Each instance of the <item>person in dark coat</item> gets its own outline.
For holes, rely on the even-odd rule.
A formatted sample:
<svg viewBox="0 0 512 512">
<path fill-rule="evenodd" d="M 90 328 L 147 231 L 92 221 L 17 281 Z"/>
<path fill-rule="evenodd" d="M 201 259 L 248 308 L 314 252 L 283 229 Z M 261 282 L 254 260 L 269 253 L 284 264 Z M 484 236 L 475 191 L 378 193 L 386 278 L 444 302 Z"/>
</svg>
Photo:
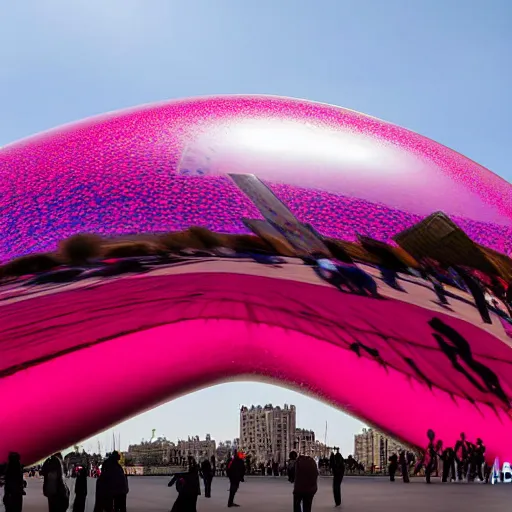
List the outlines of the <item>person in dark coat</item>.
<svg viewBox="0 0 512 512">
<path fill-rule="evenodd" d="M 244 482 L 245 470 L 245 466 L 242 459 L 239 456 L 237 451 L 235 451 L 233 458 L 229 461 L 226 472 L 230 482 L 229 496 L 228 501 L 228 507 L 237 507 L 240 506 L 234 503 L 234 498 L 241 482 Z"/>
<path fill-rule="evenodd" d="M 293 512 L 311 512 L 313 500 L 318 488 L 318 468 L 314 459 L 308 456 L 300 455 L 297 460 L 295 466 L 295 477 L 293 493 Z"/>
<path fill-rule="evenodd" d="M 210 461 L 206 458 L 201 464 L 201 474 L 203 479 L 204 485 L 205 495 L 206 499 L 211 497 L 211 488 L 213 477 L 213 470 Z"/>
<path fill-rule="evenodd" d="M 3 501 L 6 512 L 21 512 L 23 507 L 23 497 L 25 494 L 25 490 L 26 483 L 23 477 L 23 467 L 20 461 L 20 455 L 17 453 L 9 453 L 8 462 L 6 467 L 4 479 L 4 494 Z"/>
<path fill-rule="evenodd" d="M 338 450 L 335 455 L 334 462 L 332 470 L 333 478 L 333 494 L 335 506 L 340 508 L 342 499 L 341 496 L 341 486 L 343 479 L 345 471 L 345 463 L 343 458 L 341 454 Z"/>
<path fill-rule="evenodd" d="M 62 462 L 62 458 L 60 454 L 56 454 L 47 459 L 43 465 L 41 472 L 43 476 L 43 494 L 48 500 L 49 512 L 65 512 L 69 506 L 69 490 L 64 480 L 64 471 Z"/>
<path fill-rule="evenodd" d="M 210 459 L 210 463 L 212 468 L 212 479 L 216 474 L 216 469 L 217 471 L 216 463 L 216 459 L 215 455 L 212 455 Z"/>
<path fill-rule="evenodd" d="M 466 440 L 465 433 L 461 433 L 458 441 L 456 442 L 454 452 L 455 450 L 455 459 L 457 463 L 457 477 L 460 482 L 467 477 L 469 466 L 469 452 L 470 450 L 468 441 Z"/>
<path fill-rule="evenodd" d="M 73 512 L 85 512 L 86 501 L 87 495 L 87 477 L 88 473 L 86 468 L 82 467 L 79 470 L 76 477 L 75 486 L 75 497 L 73 505 Z"/>
<path fill-rule="evenodd" d="M 295 477 L 295 464 L 298 456 L 296 451 L 292 451 L 289 455 L 289 461 L 287 469 L 288 480 L 290 483 L 294 483 Z"/>
<path fill-rule="evenodd" d="M 479 478 L 480 481 L 484 481 L 484 476 L 482 471 L 485 460 L 485 447 L 482 440 L 478 437 L 476 444 L 473 448 L 472 453 L 472 458 L 471 462 L 472 468 L 471 472 L 474 478 L 475 476 Z"/>
<path fill-rule="evenodd" d="M 389 458 L 389 464 L 388 468 L 390 480 L 392 482 L 396 481 L 395 480 L 395 475 L 398 468 L 398 457 L 397 455 L 393 453 Z"/>
<path fill-rule="evenodd" d="M 446 483 L 449 480 L 454 481 L 456 477 L 455 464 L 455 452 L 452 447 L 447 447 L 441 454 L 440 458 L 441 458 L 443 464 L 442 475 L 442 482 Z"/>
<path fill-rule="evenodd" d="M 101 476 L 105 500 L 104 505 L 105 509 L 109 511 L 113 509 L 116 512 L 126 512 L 126 500 L 129 489 L 127 476 L 119 463 L 120 457 L 118 452 L 114 451 L 104 463 L 102 467 Z"/>
<path fill-rule="evenodd" d="M 408 483 L 410 482 L 409 477 L 409 461 L 408 463 L 407 453 L 403 450 L 402 450 L 399 455 L 398 464 L 400 468 L 402 475 L 403 481 L 404 483 Z"/>
<path fill-rule="evenodd" d="M 188 473 L 184 472 L 179 473 L 175 473 L 172 478 L 168 484 L 168 488 L 174 486 L 175 484 L 178 495 L 171 509 L 171 512 L 191 512 L 192 506 L 190 496 L 190 491 L 187 487 L 187 483 Z"/>
</svg>

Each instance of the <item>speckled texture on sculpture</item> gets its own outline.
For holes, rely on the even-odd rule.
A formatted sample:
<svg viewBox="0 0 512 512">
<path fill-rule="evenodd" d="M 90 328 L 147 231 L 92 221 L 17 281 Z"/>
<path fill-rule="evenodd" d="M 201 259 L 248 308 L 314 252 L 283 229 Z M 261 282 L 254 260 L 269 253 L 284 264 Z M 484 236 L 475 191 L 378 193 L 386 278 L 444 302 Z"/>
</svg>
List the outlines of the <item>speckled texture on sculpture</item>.
<svg viewBox="0 0 512 512">
<path fill-rule="evenodd" d="M 345 109 L 293 99 L 260 96 L 235 96 L 191 99 L 140 107 L 82 121 L 20 141 L 0 149 L 0 194 L 2 198 L 0 260 L 6 260 L 29 252 L 53 250 L 58 240 L 79 232 L 95 232 L 107 235 L 175 230 L 198 224 L 223 232 L 246 232 L 240 218 L 261 216 L 223 173 L 224 169 L 258 174 L 303 221 L 311 223 L 324 234 L 350 240 L 358 233 L 385 240 L 435 210 L 444 210 L 476 241 L 505 253 L 512 253 L 512 185 L 454 151 L 403 128 Z M 183 158 L 203 169 L 183 168 Z"/>
</svg>

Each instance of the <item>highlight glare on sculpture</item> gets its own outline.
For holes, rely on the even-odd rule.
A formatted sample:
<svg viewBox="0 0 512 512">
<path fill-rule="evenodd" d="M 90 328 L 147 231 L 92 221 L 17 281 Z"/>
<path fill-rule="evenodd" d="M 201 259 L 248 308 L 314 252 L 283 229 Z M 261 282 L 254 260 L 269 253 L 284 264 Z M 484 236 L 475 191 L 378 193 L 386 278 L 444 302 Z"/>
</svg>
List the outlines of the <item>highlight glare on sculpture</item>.
<svg viewBox="0 0 512 512">
<path fill-rule="evenodd" d="M 192 390 L 233 378 L 265 378 L 312 394 L 414 445 L 423 446 L 428 427 L 449 444 L 462 432 L 485 440 L 489 457 L 512 457 L 510 400 L 512 395 L 512 351 L 507 322 L 491 311 L 492 324 L 483 324 L 469 294 L 460 293 L 447 307 L 437 303 L 433 292 L 420 278 L 409 276 L 400 280 L 401 292 L 381 281 L 377 268 L 361 265 L 377 281 L 381 298 L 345 293 L 328 284 L 297 257 L 266 266 L 253 259 L 215 255 L 157 267 L 134 276 L 80 278 L 71 283 L 48 288 L 12 283 L 0 285 L 0 393 L 4 406 L 0 414 L 0 461 L 13 449 L 28 463 L 87 437 L 119 421 Z M 476 243 L 504 254 L 512 254 L 512 185 L 456 152 L 394 125 L 342 108 L 285 98 L 233 96 L 183 100 L 148 106 L 86 120 L 9 145 L 0 150 L 0 192 L 2 197 L 0 259 L 3 263 L 26 254 L 54 251 L 59 241 L 77 233 L 96 233 L 108 238 L 185 230 L 191 226 L 203 226 L 217 233 L 242 234 L 268 210 L 281 219 L 279 200 L 304 225 L 295 230 L 297 245 L 305 237 L 330 237 L 349 242 L 368 237 L 393 244 L 393 237 L 436 211 L 443 211 Z M 244 191 L 243 176 L 255 175 L 256 188 L 264 183 L 277 199 L 263 205 Z"/>
</svg>

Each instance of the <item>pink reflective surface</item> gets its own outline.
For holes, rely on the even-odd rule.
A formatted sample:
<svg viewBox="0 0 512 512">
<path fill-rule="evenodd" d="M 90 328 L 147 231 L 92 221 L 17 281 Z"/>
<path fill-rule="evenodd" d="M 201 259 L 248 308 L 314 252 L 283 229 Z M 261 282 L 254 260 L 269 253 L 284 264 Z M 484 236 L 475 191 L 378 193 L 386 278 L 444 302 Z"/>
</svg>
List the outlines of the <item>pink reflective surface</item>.
<svg viewBox="0 0 512 512">
<path fill-rule="evenodd" d="M 253 173 L 263 179 L 303 222 L 311 223 L 323 234 L 353 241 L 358 233 L 385 240 L 439 209 L 452 217 L 475 241 L 505 253 L 512 253 L 512 186 L 488 170 L 445 146 L 398 126 L 351 110 L 302 100 L 263 96 L 227 96 L 189 99 L 139 107 L 81 121 L 24 140 L 0 149 L 0 195 L 4 207 L 0 212 L 0 261 L 35 251 L 53 250 L 58 241 L 78 232 L 97 232 L 105 235 L 186 229 L 191 225 L 203 225 L 220 232 L 246 232 L 241 218 L 261 218 L 252 204 L 227 177 L 225 173 Z"/>
<path fill-rule="evenodd" d="M 427 427 L 449 444 L 464 430 L 470 439 L 483 437 L 490 457 L 512 457 L 509 404 L 512 391 L 511 327 L 494 316 L 492 326 L 483 325 L 470 297 L 460 294 L 446 309 L 434 302 L 436 296 L 423 282 L 409 278 L 404 295 L 378 283 L 387 300 L 375 300 L 342 293 L 320 282 L 312 270 L 291 261 L 276 269 L 246 261 L 221 259 L 159 269 L 144 275 L 44 287 L 0 286 L 0 462 L 10 450 L 18 450 L 26 463 L 70 445 L 136 413 L 191 390 L 231 378 L 264 378 L 310 392 L 413 444 L 424 445 Z M 301 100 L 260 96 L 225 96 L 172 101 L 96 117 L 47 132 L 0 149 L 0 261 L 33 252 L 54 250 L 58 241 L 78 232 L 95 232 L 103 235 L 180 230 L 197 224 L 229 234 L 246 232 L 242 218 L 261 219 L 258 210 L 226 174 L 256 173 L 301 222 L 309 223 L 325 235 L 353 241 L 359 233 L 386 241 L 434 211 L 443 210 L 477 242 L 512 255 L 512 186 L 481 166 L 446 147 L 404 128 L 346 109 Z M 101 376 L 91 379 L 91 368 Z"/>
<path fill-rule="evenodd" d="M 502 325 L 495 316 L 492 326 L 483 327 L 473 306 L 463 300 L 452 299 L 449 311 L 433 302 L 435 295 L 418 280 L 404 281 L 405 295 L 378 283 L 387 300 L 379 300 L 342 293 L 321 283 L 309 268 L 291 263 L 270 270 L 248 261 L 204 261 L 184 267 L 158 269 L 146 275 L 58 287 L 41 292 L 8 290 L 0 298 L 4 304 L 0 308 L 2 349 L 0 391 L 4 405 L 0 412 L 3 434 L 0 438 L 0 459 L 10 450 L 16 449 L 30 462 L 91 435 L 123 419 L 192 390 L 234 378 L 270 380 L 315 395 L 413 444 L 424 446 L 426 428 L 432 428 L 445 443 L 453 443 L 462 430 L 471 438 L 484 438 L 489 457 L 508 458 L 512 453 L 510 410 L 497 394 L 486 388 L 469 368 L 469 377 L 454 368 L 434 337 L 430 322 L 434 317 L 457 331 L 470 345 L 473 359 L 498 375 L 500 388 L 509 400 L 512 393 L 512 350 Z M 378 349 L 378 358 L 363 348 Z M 354 349 L 354 344 L 359 342 L 359 356 Z M 37 428 L 33 428 L 32 418 L 37 418 Z M 92 367 L 98 378 L 91 378 Z M 19 364 L 29 365 L 22 371 Z"/>
</svg>

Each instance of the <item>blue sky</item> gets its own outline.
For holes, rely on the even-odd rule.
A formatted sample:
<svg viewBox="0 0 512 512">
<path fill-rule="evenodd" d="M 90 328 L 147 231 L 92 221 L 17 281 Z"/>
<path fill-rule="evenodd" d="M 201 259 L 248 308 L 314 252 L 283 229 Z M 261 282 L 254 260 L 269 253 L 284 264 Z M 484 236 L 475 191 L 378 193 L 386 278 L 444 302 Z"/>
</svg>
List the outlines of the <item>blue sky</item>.
<svg viewBox="0 0 512 512">
<path fill-rule="evenodd" d="M 0 8 L 0 146 L 45 129 L 102 112 L 170 98 L 219 93 L 266 93 L 306 98 L 348 107 L 408 127 L 459 151 L 511 181 L 512 175 L 510 164 L 512 67 L 509 62 L 512 54 L 512 2 L 508 0 L 260 0 L 253 2 L 230 0 L 21 0 L 4 2 Z M 119 427 L 124 443 L 149 436 L 152 428 L 171 437 L 209 431 L 218 438 L 233 438 L 237 431 L 237 409 L 240 402 L 292 402 L 298 406 L 300 423 L 323 432 L 325 420 L 329 420 L 329 440 L 341 445 L 345 453 L 351 451 L 353 431 L 361 425 L 312 400 L 258 384 L 247 384 L 240 388 L 230 385 L 214 388 L 177 401 Z M 210 428 L 203 424 L 204 415 L 192 410 L 216 403 L 221 411 L 210 414 Z"/>
</svg>

